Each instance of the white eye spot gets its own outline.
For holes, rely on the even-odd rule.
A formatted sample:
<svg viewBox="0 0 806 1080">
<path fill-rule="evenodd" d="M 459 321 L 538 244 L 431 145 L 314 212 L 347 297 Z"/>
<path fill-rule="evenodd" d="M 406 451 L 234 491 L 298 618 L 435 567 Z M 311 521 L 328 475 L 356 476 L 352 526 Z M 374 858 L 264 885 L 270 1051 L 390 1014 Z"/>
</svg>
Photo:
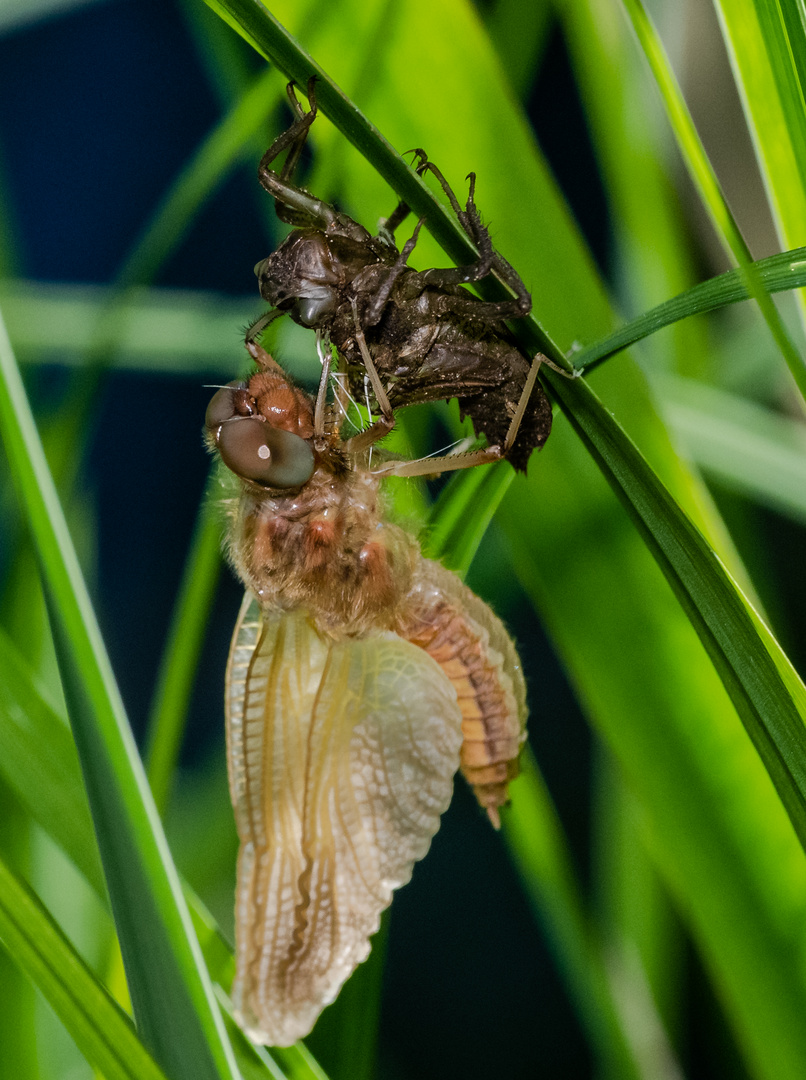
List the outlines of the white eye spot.
<svg viewBox="0 0 806 1080">
<path fill-rule="evenodd" d="M 270 458 L 271 454 L 270 448 L 266 444 L 259 446 L 257 452 L 259 457 L 263 460 L 267 460 Z"/>
</svg>

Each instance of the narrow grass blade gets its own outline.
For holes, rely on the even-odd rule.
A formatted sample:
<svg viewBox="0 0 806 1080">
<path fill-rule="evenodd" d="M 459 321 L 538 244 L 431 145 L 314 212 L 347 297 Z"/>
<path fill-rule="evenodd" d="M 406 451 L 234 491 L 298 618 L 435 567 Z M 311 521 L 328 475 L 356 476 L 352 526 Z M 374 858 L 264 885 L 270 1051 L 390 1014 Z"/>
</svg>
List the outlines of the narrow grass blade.
<svg viewBox="0 0 806 1080">
<path fill-rule="evenodd" d="M 106 895 L 104 880 L 74 742 L 68 728 L 36 690 L 30 671 L 6 633 L 0 628 L 0 767 L 4 779 L 33 817 L 70 857 L 100 896 Z"/>
<path fill-rule="evenodd" d="M 188 705 L 221 564 L 221 524 L 209 500 L 212 483 L 208 482 L 205 498 L 201 507 L 188 554 L 166 646 L 163 655 L 154 702 L 149 720 L 146 770 L 156 806 L 162 814 L 167 804 L 172 781 L 179 754 Z"/>
<path fill-rule="evenodd" d="M 288 1074 L 282 1069 L 266 1049 L 252 1044 L 238 1027 L 228 1010 L 231 1006 L 223 993 L 218 999 L 225 1019 L 225 1024 L 243 1080 L 289 1080 Z"/>
<path fill-rule="evenodd" d="M 739 264 L 747 282 L 748 289 L 756 300 L 784 357 L 802 397 L 806 398 L 806 365 L 792 342 L 777 310 L 753 271 L 751 254 L 726 201 L 715 173 L 706 154 L 660 39 L 640 0 L 621 0 L 656 80 L 684 161 L 723 243 Z"/>
<path fill-rule="evenodd" d="M 668 126 L 652 95 L 646 93 L 646 66 L 636 47 L 633 35 L 617 4 L 590 0 L 561 0 L 557 5 L 605 189 L 616 247 L 608 262 L 618 270 L 615 285 L 620 306 L 627 311 L 645 311 L 667 297 L 689 288 L 697 278 L 680 203 L 666 168 L 666 148 L 670 140 Z M 707 330 L 700 321 L 681 325 L 652 351 L 652 359 L 666 368 L 702 375 L 702 364 L 707 355 Z"/>
<path fill-rule="evenodd" d="M 750 295 L 742 271 L 736 269 L 709 279 L 658 305 L 599 340 L 574 351 L 572 358 L 575 366 L 588 373 L 608 357 L 674 323 L 695 314 L 709 312 L 748 299 Z M 759 260 L 753 265 L 765 290 L 772 293 L 803 287 L 806 283 L 806 248 L 801 247 Z"/>
<path fill-rule="evenodd" d="M 272 1052 L 283 1068 L 290 1080 L 328 1080 L 327 1075 L 302 1042 L 290 1048 L 274 1048 Z"/>
<path fill-rule="evenodd" d="M 608 1075 L 616 1077 L 651 1077 L 643 1068 L 635 1033 L 620 1014 L 608 971 L 603 944 L 586 909 L 574 871 L 566 839 L 550 797 L 533 757 L 527 748 L 521 759 L 522 774 L 513 790 L 513 805 L 502 817 L 503 833 L 527 895 L 545 932 L 574 1002 Z"/>
<path fill-rule="evenodd" d="M 37 1005 L 34 987 L 7 953 L 0 946 L 0 1076 L 12 1076 L 21 1080 L 40 1080 L 42 1069 L 40 1048 L 37 1044 Z M 0 780 L 0 820 L 2 827 L 0 834 L 0 853 L 10 869 L 22 873 L 30 864 L 33 834 L 32 823 L 16 794 L 6 783 Z"/>
<path fill-rule="evenodd" d="M 18 965 L 39 987 L 89 1062 L 104 1073 L 106 1080 L 166 1080 L 166 1076 L 137 1037 L 130 1020 L 99 983 L 30 889 L 0 861 L 0 940 Z"/>
<path fill-rule="evenodd" d="M 213 378 L 234 375 L 243 365 L 244 348 L 233 334 L 233 328 L 250 323 L 262 310 L 259 298 L 232 300 L 213 293 L 153 288 L 132 294 L 110 364 L 112 368 L 181 373 Z M 59 342 L 58 359 L 63 366 L 86 366 L 99 318 L 112 299 L 113 287 L 31 282 L 16 280 L 0 283 L 0 295 L 9 335 L 21 362 L 54 362 L 54 340 Z"/>
<path fill-rule="evenodd" d="M 487 26 L 490 37 L 499 55 L 506 58 L 506 74 L 515 93 L 522 99 L 527 97 L 539 67 L 539 60 L 545 48 L 554 20 L 553 5 L 547 0 L 537 0 L 525 6 L 520 0 L 497 0 L 490 7 L 487 17 Z"/>
<path fill-rule="evenodd" d="M 700 469 L 732 490 L 806 524 L 806 426 L 744 399 L 692 380 L 664 377 L 657 382 L 664 412 Z"/>
<path fill-rule="evenodd" d="M 424 537 L 423 551 L 427 556 L 439 559 L 461 576 L 465 576 L 480 544 L 481 540 L 514 478 L 511 467 L 495 465 L 489 468 L 468 470 L 456 474 L 446 486 L 432 508 L 430 525 Z"/>
<path fill-rule="evenodd" d="M 265 122 L 268 115 L 275 107 L 283 91 L 282 82 L 276 71 L 269 69 L 260 73 L 245 93 L 211 131 L 171 186 L 117 276 L 117 284 L 123 290 L 150 282 L 159 268 L 181 241 L 191 221 L 209 195 L 221 181 Z"/>
<path fill-rule="evenodd" d="M 706 541 L 684 514 L 635 447 L 584 381 L 552 379 L 552 385 L 574 428 L 627 509 L 699 635 L 773 781 L 802 844 L 806 846 L 806 692 L 771 633 L 754 614 Z"/>
<path fill-rule="evenodd" d="M 241 44 L 220 19 L 211 17 L 211 13 L 195 0 L 182 0 L 180 7 L 197 53 L 203 64 L 208 80 L 221 106 L 228 109 L 245 90 L 254 75 L 252 66 L 248 62 L 247 55 Z"/>
<path fill-rule="evenodd" d="M 639 1043 L 646 1074 L 651 1077 L 682 1078 L 682 1072 L 671 1047 L 681 1045 L 686 1000 L 684 932 L 647 845 L 639 803 L 609 753 L 600 744 L 595 747 L 593 797 L 593 888 L 596 924 L 606 945 L 612 984 L 616 998 L 627 1015 L 642 1017 L 636 1026 L 645 1032 Z"/>
<path fill-rule="evenodd" d="M 806 115 L 797 59 L 804 53 L 804 30 L 799 6 L 788 2 L 768 3 L 764 0 L 716 0 L 716 8 L 779 232 L 788 248 L 806 242 L 806 190 L 802 181 L 806 171 Z"/>
<path fill-rule="evenodd" d="M 71 717 L 122 948 L 136 1019 L 145 1041 L 175 1079 L 202 1080 L 237 1076 L 168 849 L 139 759 L 40 444 L 4 326 L 0 322 L 0 425 L 18 495 L 25 510 L 40 562 Z"/>
</svg>

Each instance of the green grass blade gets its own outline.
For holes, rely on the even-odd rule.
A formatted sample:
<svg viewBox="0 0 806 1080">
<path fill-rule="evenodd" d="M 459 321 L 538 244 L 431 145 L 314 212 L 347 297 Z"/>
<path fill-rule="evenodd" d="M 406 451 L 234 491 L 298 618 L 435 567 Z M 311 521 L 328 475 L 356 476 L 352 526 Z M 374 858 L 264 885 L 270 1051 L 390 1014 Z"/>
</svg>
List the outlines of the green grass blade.
<svg viewBox="0 0 806 1080">
<path fill-rule="evenodd" d="M 705 281 L 658 305 L 604 337 L 574 352 L 572 358 L 577 367 L 589 373 L 606 358 L 660 330 L 692 315 L 714 311 L 748 299 L 750 295 L 741 269 L 729 271 Z M 753 265 L 764 288 L 769 294 L 806 286 L 806 248 L 801 247 L 756 261 Z"/>
<path fill-rule="evenodd" d="M 496 465 L 489 468 L 468 470 L 456 474 L 445 487 L 432 508 L 430 526 L 424 537 L 423 550 L 428 557 L 439 559 L 461 576 L 465 576 L 478 549 L 481 540 L 514 478 L 511 468 L 503 465 Z"/>
<path fill-rule="evenodd" d="M 147 1043 L 176 1080 L 233 1077 L 237 1074 L 155 808 L 152 801 L 48 469 L 4 326 L 0 321 L 0 425 L 14 480 L 38 553 L 76 742 L 79 752 L 125 962 L 137 1023 Z"/>
<path fill-rule="evenodd" d="M 806 115 L 799 72 L 803 70 L 804 34 L 802 20 L 798 14 L 803 8 L 786 0 L 774 3 L 764 0 L 718 0 L 715 4 L 776 225 L 784 247 L 792 248 L 806 243 L 806 189 L 802 178 L 806 175 Z"/>
<path fill-rule="evenodd" d="M 586 908 L 573 867 L 567 841 L 548 792 L 531 752 L 527 749 L 521 758 L 522 774 L 513 788 L 513 806 L 502 815 L 503 833 L 527 895 L 542 925 L 573 1000 L 608 1075 L 615 1077 L 652 1077 L 642 1064 L 640 1041 L 620 1014 L 610 977 L 603 943 Z"/>
<path fill-rule="evenodd" d="M 259 298 L 232 300 L 210 293 L 154 288 L 136 292 L 130 300 L 125 321 L 121 327 L 110 366 L 119 369 L 179 373 L 211 378 L 232 377 L 244 367 L 244 349 L 232 329 L 253 321 L 263 306 Z M 9 334 L 21 362 L 53 362 L 53 341 L 59 342 L 59 362 L 65 366 L 86 366 L 100 316 L 113 299 L 113 287 L 11 281 L 0 284 L 0 296 Z"/>
<path fill-rule="evenodd" d="M 304 1044 L 300 1042 L 289 1048 L 273 1048 L 273 1053 L 284 1069 L 290 1080 L 328 1080 L 327 1075 L 306 1048 Z"/>
<path fill-rule="evenodd" d="M 610 263 L 619 269 L 615 284 L 620 305 L 626 311 L 642 311 L 691 286 L 696 278 L 679 199 L 664 164 L 670 131 L 652 96 L 646 93 L 646 65 L 635 47 L 633 35 L 617 4 L 586 0 L 575 0 L 557 4 L 608 199 L 616 249 Z M 653 349 L 652 360 L 677 371 L 702 373 L 702 363 L 707 354 L 707 331 L 700 321 L 674 327 L 674 333 Z"/>
<path fill-rule="evenodd" d="M 225 1024 L 243 1080 L 289 1080 L 289 1076 L 278 1064 L 264 1047 L 259 1047 L 252 1044 L 240 1029 L 228 1011 L 229 1002 L 222 993 L 219 1000 L 225 1020 Z"/>
<path fill-rule="evenodd" d="M 599 1044 L 603 1060 L 614 1075 L 637 1075 L 638 1071 L 627 1050 L 610 991 L 601 949 L 587 915 L 571 863 L 566 841 L 544 782 L 530 753 L 526 751 L 522 758 L 523 775 L 513 792 L 512 809 L 503 815 L 503 833 L 529 897 L 546 932 L 580 1013 L 595 1043 Z"/>
<path fill-rule="evenodd" d="M 595 747 L 593 798 L 593 887 L 597 927 L 608 948 L 609 968 L 616 995 L 629 1015 L 642 1016 L 646 1035 L 639 1043 L 648 1076 L 684 1076 L 679 1064 L 670 1069 L 669 1062 L 675 1060 L 672 1045 L 680 1046 L 686 999 L 685 968 L 685 942 L 683 930 L 649 851 L 642 826 L 641 807 L 608 753 L 600 744 Z"/>
<path fill-rule="evenodd" d="M 552 380 L 552 384 L 574 427 L 628 511 L 696 629 L 774 783 L 802 844 L 806 847 L 806 689 L 800 683 L 792 696 L 793 681 L 783 673 L 792 667 L 770 632 L 752 615 L 748 605 L 707 542 L 684 514 L 633 444 L 583 380 Z"/>
<path fill-rule="evenodd" d="M 156 806 L 162 813 L 166 807 L 180 748 L 191 693 L 221 564 L 221 523 L 209 501 L 216 474 L 211 473 L 192 539 L 163 657 L 148 726 L 148 744 L 146 754 L 146 770 Z"/>
<path fill-rule="evenodd" d="M 21 1080 L 39 1080 L 42 1072 L 41 1051 L 36 1038 L 37 1016 L 37 1003 L 34 987 L 7 953 L 0 946 L 0 1076 L 12 1076 Z M 10 867 L 21 871 L 30 865 L 32 832 L 30 820 L 10 789 L 3 782 L 0 786 L 0 819 L 2 823 L 2 856 Z"/>
<path fill-rule="evenodd" d="M 752 256 L 728 205 L 718 180 L 707 156 L 659 37 L 640 0 L 621 0 L 654 75 L 685 163 L 722 242 L 740 265 L 750 291 L 757 302 L 783 355 L 802 396 L 806 399 L 806 363 L 791 340 L 779 314 L 752 268 Z"/>
<path fill-rule="evenodd" d="M 182 0 L 181 8 L 185 23 L 192 39 L 197 53 L 204 67 L 209 84 L 214 91 L 221 107 L 226 108 L 232 105 L 238 96 L 245 91 L 253 75 L 253 68 L 248 62 L 247 54 L 242 45 L 226 26 L 208 10 L 196 0 Z"/>
<path fill-rule="evenodd" d="M 5 632 L 0 628 L 0 767 L 4 779 L 33 817 L 69 856 L 101 897 L 106 895 L 104 880 L 74 743 L 69 730 L 37 691 L 27 665 Z"/>
<path fill-rule="evenodd" d="M 692 380 L 664 377 L 658 383 L 665 415 L 692 455 L 699 468 L 732 490 L 806 524 L 806 430 L 803 424 L 766 409 L 754 403 Z"/>
<path fill-rule="evenodd" d="M 521 0 L 497 0 L 491 6 L 486 18 L 488 32 L 498 54 L 504 60 L 507 78 L 516 94 L 522 99 L 526 98 L 534 81 L 540 58 L 545 48 L 554 20 L 553 5 L 547 0 L 536 0 L 532 3 L 523 4 Z"/>
<path fill-rule="evenodd" d="M 99 983 L 31 890 L 0 861 L 0 940 L 18 965 L 40 988 L 89 1062 L 104 1073 L 106 1080 L 167 1080 L 165 1075 L 139 1040 L 129 1019 Z"/>
</svg>

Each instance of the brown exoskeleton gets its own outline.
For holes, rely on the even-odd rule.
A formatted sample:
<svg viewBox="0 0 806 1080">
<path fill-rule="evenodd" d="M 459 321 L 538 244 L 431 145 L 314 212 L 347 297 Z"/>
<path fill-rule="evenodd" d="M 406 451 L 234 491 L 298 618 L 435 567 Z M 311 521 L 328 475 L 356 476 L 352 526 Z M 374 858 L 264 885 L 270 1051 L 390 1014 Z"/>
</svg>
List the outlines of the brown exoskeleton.
<svg viewBox="0 0 806 1080">
<path fill-rule="evenodd" d="M 504 627 L 485 603 L 442 565 L 422 557 L 416 539 L 381 516 L 378 472 L 368 467 L 370 445 L 385 433 L 382 426 L 341 441 L 334 406 L 327 403 L 328 362 L 316 401 L 297 387 L 256 342 L 247 345 L 260 370 L 247 381 L 220 388 L 206 410 L 207 441 L 239 480 L 240 494 L 231 517 L 230 556 L 247 592 L 232 642 L 226 680 L 228 773 L 240 840 L 236 908 L 236 976 L 232 994 L 239 1020 L 254 1040 L 285 1047 L 306 1034 L 357 964 L 366 958 L 382 912 L 426 852 L 451 797 L 454 773 L 460 768 L 496 827 L 525 737 L 525 687 L 517 652 Z M 406 471 L 395 461 L 388 471 Z"/>
<path fill-rule="evenodd" d="M 487 439 L 488 449 L 441 460 L 444 468 L 458 468 L 506 457 L 517 469 L 524 470 L 532 450 L 543 446 L 551 430 L 551 405 L 536 376 L 542 361 L 554 365 L 539 353 L 530 363 L 519 350 L 502 320 L 525 316 L 531 309 L 531 297 L 514 269 L 494 249 L 474 203 L 475 174 L 470 174 L 470 190 L 464 211 L 441 172 L 419 150 L 418 172 L 431 171 L 440 182 L 464 231 L 479 250 L 479 259 L 469 266 L 417 271 L 407 265 L 423 221 L 400 252 L 392 235 L 409 211 L 402 202 L 375 237 L 354 220 L 292 183 L 294 172 L 317 111 L 313 79 L 308 83 L 309 112 L 303 110 L 290 83 L 287 92 L 296 119 L 270 147 L 259 164 L 259 181 L 274 198 L 279 219 L 296 227 L 279 248 L 256 266 L 261 295 L 274 309 L 255 323 L 246 334 L 252 340 L 276 317 L 287 312 L 295 322 L 325 334 L 336 347 L 354 394 L 363 396 L 365 375 L 369 377 L 383 424 L 393 426 L 393 408 L 412 403 L 457 397 L 461 411 Z M 502 302 L 483 302 L 461 286 L 479 280 L 494 271 L 510 286 L 516 297 Z M 279 174 L 269 166 L 285 150 L 288 154 Z"/>
</svg>

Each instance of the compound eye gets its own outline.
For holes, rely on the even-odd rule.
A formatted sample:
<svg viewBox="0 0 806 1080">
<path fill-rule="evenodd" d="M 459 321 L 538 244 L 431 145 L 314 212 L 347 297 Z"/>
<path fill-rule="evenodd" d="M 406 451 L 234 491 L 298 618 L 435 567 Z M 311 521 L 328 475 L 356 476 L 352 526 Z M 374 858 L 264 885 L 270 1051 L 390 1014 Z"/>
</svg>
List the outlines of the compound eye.
<svg viewBox="0 0 806 1080">
<path fill-rule="evenodd" d="M 226 421 L 236 416 L 249 416 L 253 410 L 247 390 L 247 384 L 242 381 L 235 380 L 223 387 L 219 388 L 209 403 L 205 415 L 205 425 L 209 430 L 213 431 Z"/>
<path fill-rule="evenodd" d="M 232 419 L 221 425 L 217 440 L 218 449 L 225 465 L 240 477 L 271 488 L 291 488 L 303 486 L 312 476 L 314 469 L 314 454 L 308 442 L 295 434 L 276 428 L 257 418 Z"/>
</svg>

